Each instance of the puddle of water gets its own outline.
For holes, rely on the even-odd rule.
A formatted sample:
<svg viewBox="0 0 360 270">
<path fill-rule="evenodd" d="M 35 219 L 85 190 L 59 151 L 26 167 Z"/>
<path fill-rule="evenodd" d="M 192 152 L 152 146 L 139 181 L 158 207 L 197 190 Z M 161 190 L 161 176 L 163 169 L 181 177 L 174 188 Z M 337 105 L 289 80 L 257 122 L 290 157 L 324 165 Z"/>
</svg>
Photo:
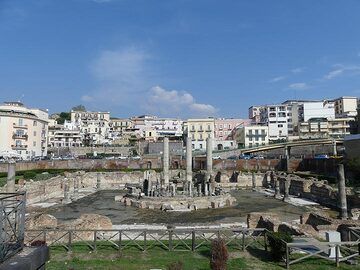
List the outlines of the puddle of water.
<svg viewBox="0 0 360 270">
<path fill-rule="evenodd" d="M 238 222 L 246 222 L 247 214 L 251 212 L 267 212 L 279 214 L 282 221 L 289 221 L 299 219 L 299 216 L 306 211 L 305 207 L 294 206 L 272 198 L 268 197 L 256 192 L 242 190 L 232 192 L 237 200 L 236 206 L 219 209 L 207 209 L 189 212 L 163 212 L 159 210 L 138 209 L 131 207 L 126 207 L 121 203 L 114 200 L 115 195 L 119 195 L 120 191 L 101 191 L 83 198 L 68 205 L 52 207 L 44 211 L 47 213 L 53 215 L 58 219 L 65 222 L 80 217 L 81 214 L 88 213 L 104 215 L 110 218 L 114 224 L 154 223 L 159 224 L 194 224 L 192 225 L 208 223 L 216 224 Z"/>
</svg>

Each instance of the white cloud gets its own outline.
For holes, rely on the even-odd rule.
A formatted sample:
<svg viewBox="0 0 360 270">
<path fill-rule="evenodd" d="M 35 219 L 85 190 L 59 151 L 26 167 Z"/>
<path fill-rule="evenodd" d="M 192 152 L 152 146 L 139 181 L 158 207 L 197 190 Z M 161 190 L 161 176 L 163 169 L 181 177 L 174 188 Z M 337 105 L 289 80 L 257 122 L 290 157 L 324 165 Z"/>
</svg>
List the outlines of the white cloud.
<svg viewBox="0 0 360 270">
<path fill-rule="evenodd" d="M 323 76 L 323 79 L 328 80 L 330 80 L 340 76 L 346 75 L 359 75 L 360 73 L 360 66 L 356 65 L 351 65 L 335 64 L 337 65 L 333 65 L 333 70 L 331 71 L 327 74 Z"/>
<path fill-rule="evenodd" d="M 277 76 L 279 77 L 275 77 L 269 80 L 269 82 L 273 83 L 281 81 L 287 78 L 285 77 L 287 76 Z"/>
<path fill-rule="evenodd" d="M 131 47 L 121 49 L 112 51 L 107 50 L 102 52 L 92 64 L 90 68 L 99 85 L 96 90 L 87 93 L 82 96 L 81 100 L 91 107 L 98 109 L 107 110 L 118 107 L 129 113 L 136 113 L 140 114 L 147 113 L 152 113 L 170 117 L 174 114 L 177 116 L 211 116 L 215 114 L 217 110 L 214 106 L 197 102 L 189 92 L 173 90 L 166 90 L 158 86 L 152 87 L 160 79 L 154 77 L 152 73 L 156 67 L 150 66 L 149 60 L 152 58 L 148 53 L 143 50 Z"/>
<path fill-rule="evenodd" d="M 302 83 L 295 83 L 291 84 L 288 86 L 290 89 L 299 90 L 304 90 L 309 88 L 309 87 L 306 83 L 300 82 Z"/>
<path fill-rule="evenodd" d="M 294 74 L 300 73 L 304 71 L 306 69 L 302 67 L 300 67 L 298 68 L 293 69 L 290 71 Z"/>
<path fill-rule="evenodd" d="M 156 113 L 162 114 L 175 115 L 184 114 L 188 116 L 192 116 L 205 117 L 212 116 L 218 111 L 215 107 L 209 104 L 197 103 L 194 98 L 191 94 L 185 91 L 167 90 L 159 86 L 154 86 L 150 90 L 147 107 L 151 112 Z"/>
</svg>

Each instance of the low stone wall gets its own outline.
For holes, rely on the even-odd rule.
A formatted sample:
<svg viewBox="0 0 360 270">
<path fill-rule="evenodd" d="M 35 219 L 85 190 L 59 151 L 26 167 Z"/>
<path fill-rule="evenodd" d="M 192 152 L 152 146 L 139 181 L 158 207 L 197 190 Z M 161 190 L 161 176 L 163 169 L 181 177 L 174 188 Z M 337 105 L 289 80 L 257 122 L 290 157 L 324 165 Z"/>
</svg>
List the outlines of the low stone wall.
<svg viewBox="0 0 360 270">
<path fill-rule="evenodd" d="M 60 199 L 64 198 L 65 190 L 67 187 L 70 199 L 76 197 L 76 191 L 86 190 L 91 193 L 100 190 L 119 190 L 124 189 L 127 183 L 136 184 L 142 184 L 142 182 L 146 177 L 147 171 L 143 172 L 142 171 L 124 172 L 120 171 L 108 172 L 91 172 L 79 171 L 77 172 L 67 172 L 62 176 L 57 176 L 43 181 L 21 180 L 19 182 L 18 189 L 21 190 L 26 191 L 27 201 L 28 204 L 40 203 L 48 200 L 56 198 Z M 242 188 L 248 188 L 252 187 L 252 173 L 246 173 L 230 171 L 221 171 L 218 184 L 223 188 L 229 189 Z M 254 173 L 255 181 L 257 187 L 261 187 L 265 180 L 265 175 L 262 173 Z M 179 178 L 183 177 L 185 174 L 185 170 L 170 170 L 170 179 Z M 152 174 L 154 177 L 153 181 L 160 181 L 162 174 L 152 170 Z M 6 190 L 6 186 L 2 188 Z"/>
</svg>

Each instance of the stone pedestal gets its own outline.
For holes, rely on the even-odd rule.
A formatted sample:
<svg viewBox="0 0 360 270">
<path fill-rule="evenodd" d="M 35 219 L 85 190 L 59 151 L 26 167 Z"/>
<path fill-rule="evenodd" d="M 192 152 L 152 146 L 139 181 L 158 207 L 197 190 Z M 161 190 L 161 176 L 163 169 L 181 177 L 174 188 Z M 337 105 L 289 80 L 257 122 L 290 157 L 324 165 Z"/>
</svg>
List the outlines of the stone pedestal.
<svg viewBox="0 0 360 270">
<path fill-rule="evenodd" d="M 284 182 L 284 196 L 283 200 L 285 201 L 289 201 L 289 197 L 290 183 L 291 180 L 290 179 L 286 179 Z"/>
</svg>

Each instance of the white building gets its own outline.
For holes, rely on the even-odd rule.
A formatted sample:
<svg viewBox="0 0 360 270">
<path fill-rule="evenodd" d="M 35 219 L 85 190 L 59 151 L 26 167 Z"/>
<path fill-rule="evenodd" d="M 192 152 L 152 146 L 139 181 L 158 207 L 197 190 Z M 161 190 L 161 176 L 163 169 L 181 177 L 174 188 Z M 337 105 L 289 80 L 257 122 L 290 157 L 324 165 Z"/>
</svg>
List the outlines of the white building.
<svg viewBox="0 0 360 270">
<path fill-rule="evenodd" d="M 270 105 L 264 106 L 261 112 L 261 123 L 262 123 L 268 126 L 268 140 L 286 140 L 288 137 L 288 122 L 289 114 L 287 105 L 282 104 L 280 105 Z"/>
<path fill-rule="evenodd" d="M 254 125 L 250 125 L 252 126 L 246 126 L 238 128 L 236 132 L 236 141 L 238 145 L 239 148 L 248 148 L 266 145 L 269 143 L 269 130 L 268 126 Z"/>
<path fill-rule="evenodd" d="M 346 117 L 356 117 L 357 115 L 357 111 L 358 99 L 359 98 L 355 97 L 344 96 L 330 101 L 334 103 L 335 109 L 335 113 L 337 118 Z"/>
<path fill-rule="evenodd" d="M 108 112 L 71 111 L 71 121 L 74 126 L 78 129 L 83 137 L 83 143 L 86 147 L 86 145 L 94 145 L 109 144 L 109 131 L 110 113 Z"/>
<path fill-rule="evenodd" d="M 74 128 L 74 127 L 71 122 L 65 121 L 64 125 L 58 124 L 55 120 L 51 119 L 49 124 L 48 133 L 48 147 L 80 147 L 83 145 L 82 142 L 82 136 L 79 129 Z"/>
<path fill-rule="evenodd" d="M 0 155 L 3 156 L 19 155 L 22 159 L 29 159 L 33 157 L 47 156 L 47 150 L 48 118 L 48 112 L 43 110 L 26 108 L 21 102 L 6 102 L 0 106 Z"/>
<path fill-rule="evenodd" d="M 329 120 L 331 119 L 335 119 L 335 108 L 333 103 L 331 102 L 324 101 L 321 101 L 317 102 L 309 102 L 303 103 L 303 113 L 302 122 L 306 122 L 310 119 L 315 118 L 325 118 Z"/>
</svg>

